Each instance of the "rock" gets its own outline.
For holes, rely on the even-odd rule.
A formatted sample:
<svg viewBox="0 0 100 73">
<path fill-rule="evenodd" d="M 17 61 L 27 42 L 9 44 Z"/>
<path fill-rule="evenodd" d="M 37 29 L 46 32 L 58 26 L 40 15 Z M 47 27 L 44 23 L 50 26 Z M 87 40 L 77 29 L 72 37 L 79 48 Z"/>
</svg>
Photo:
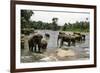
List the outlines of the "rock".
<svg viewBox="0 0 100 73">
<path fill-rule="evenodd" d="M 56 54 L 57 53 L 51 53 L 49 54 L 45 53 L 46 56 L 43 58 L 39 60 L 42 61 L 46 61 L 44 62 L 53 61 L 58 61 Z"/>
<path fill-rule="evenodd" d="M 32 56 L 22 56 L 21 58 L 21 62 L 25 63 L 28 62 L 32 62 L 33 60 L 32 61 Z"/>
<path fill-rule="evenodd" d="M 32 56 L 35 60 L 39 60 L 45 57 L 47 57 L 43 54 L 33 53 Z"/>
<path fill-rule="evenodd" d="M 57 58 L 52 56 L 48 56 L 50 57 L 46 57 L 39 60 L 42 61 L 46 61 L 44 62 L 53 61 L 57 61 Z"/>
<path fill-rule="evenodd" d="M 57 56 L 62 57 L 71 57 L 75 56 L 75 52 L 72 50 L 66 50 L 58 49 L 57 52 Z"/>
</svg>

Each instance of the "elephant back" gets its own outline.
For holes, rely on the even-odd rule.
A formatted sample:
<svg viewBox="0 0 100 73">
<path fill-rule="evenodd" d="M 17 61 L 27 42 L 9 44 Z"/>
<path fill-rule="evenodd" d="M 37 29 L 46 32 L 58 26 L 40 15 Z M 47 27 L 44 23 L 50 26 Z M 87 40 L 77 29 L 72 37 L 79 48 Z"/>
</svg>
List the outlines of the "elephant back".
<svg viewBox="0 0 100 73">
<path fill-rule="evenodd" d="M 32 39 L 34 43 L 38 44 L 39 43 L 42 41 L 40 40 L 44 37 L 40 34 L 35 34 L 37 35 L 34 35 Z"/>
</svg>

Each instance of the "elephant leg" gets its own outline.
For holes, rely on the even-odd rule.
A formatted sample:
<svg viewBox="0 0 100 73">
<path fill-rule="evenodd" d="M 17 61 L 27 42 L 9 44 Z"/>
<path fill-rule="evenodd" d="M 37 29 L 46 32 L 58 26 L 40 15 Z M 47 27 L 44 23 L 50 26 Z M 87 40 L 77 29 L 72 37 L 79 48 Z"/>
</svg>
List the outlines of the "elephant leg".
<svg viewBox="0 0 100 73">
<path fill-rule="evenodd" d="M 78 39 L 79 43 L 80 41 L 80 36 Z"/>
<path fill-rule="evenodd" d="M 32 45 L 29 44 L 29 51 L 32 51 Z"/>
<path fill-rule="evenodd" d="M 31 48 L 31 52 L 33 52 L 33 45 Z"/>
<path fill-rule="evenodd" d="M 76 38 L 76 41 L 79 42 L 78 38 Z"/>
<path fill-rule="evenodd" d="M 61 39 L 60 45 L 60 49 L 63 45 L 63 39 Z"/>
<path fill-rule="evenodd" d="M 45 52 L 47 48 L 47 44 L 43 44 L 42 48 L 43 50 L 43 52 Z"/>
<path fill-rule="evenodd" d="M 74 47 L 76 43 L 76 42 L 74 39 Z"/>
<path fill-rule="evenodd" d="M 36 52 L 36 47 L 37 45 L 35 43 L 34 48 L 34 52 Z"/>
<path fill-rule="evenodd" d="M 80 37 L 80 42 L 82 42 L 82 37 Z"/>
<path fill-rule="evenodd" d="M 84 42 L 85 40 L 85 35 L 83 38 Z"/>
<path fill-rule="evenodd" d="M 57 39 L 57 48 L 59 45 L 59 39 Z"/>
<path fill-rule="evenodd" d="M 38 44 L 38 52 L 41 53 L 41 44 Z"/>
<path fill-rule="evenodd" d="M 81 37 L 78 37 L 78 42 L 81 43 Z"/>
<path fill-rule="evenodd" d="M 68 45 L 69 47 L 71 42 L 69 40 Z"/>
<path fill-rule="evenodd" d="M 74 39 L 72 43 L 73 45 L 74 47 L 75 45 L 75 41 Z"/>
</svg>

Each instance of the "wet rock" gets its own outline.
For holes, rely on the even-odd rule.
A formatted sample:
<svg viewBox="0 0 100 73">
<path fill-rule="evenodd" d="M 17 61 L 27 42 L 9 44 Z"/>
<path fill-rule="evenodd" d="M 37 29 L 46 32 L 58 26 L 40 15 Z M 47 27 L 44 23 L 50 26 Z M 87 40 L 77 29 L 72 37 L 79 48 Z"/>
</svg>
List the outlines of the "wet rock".
<svg viewBox="0 0 100 73">
<path fill-rule="evenodd" d="M 33 62 L 32 57 L 33 56 L 22 56 L 21 58 L 21 62 L 25 63 L 28 62 Z"/>
<path fill-rule="evenodd" d="M 50 56 L 48 57 L 46 57 L 39 60 L 42 61 L 47 62 L 52 61 L 57 61 L 58 59 L 56 57 Z"/>
<path fill-rule="evenodd" d="M 44 54 L 34 53 L 33 52 L 32 57 L 35 61 L 38 61 L 43 58 L 46 57 Z"/>
<path fill-rule="evenodd" d="M 65 57 L 70 56 L 71 57 L 75 56 L 75 52 L 72 50 L 66 50 L 60 49 L 58 50 L 57 51 L 57 55 L 60 57 Z"/>
</svg>

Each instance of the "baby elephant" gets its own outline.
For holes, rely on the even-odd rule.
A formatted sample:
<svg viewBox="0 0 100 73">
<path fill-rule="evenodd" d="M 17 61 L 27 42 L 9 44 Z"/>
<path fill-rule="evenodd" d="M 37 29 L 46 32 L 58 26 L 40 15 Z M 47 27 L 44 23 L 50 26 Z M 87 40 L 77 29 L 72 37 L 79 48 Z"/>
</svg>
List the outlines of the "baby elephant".
<svg viewBox="0 0 100 73">
<path fill-rule="evenodd" d="M 43 38 L 41 41 L 41 48 L 42 52 L 45 52 L 47 48 L 47 44 L 48 44 L 47 40 Z"/>
<path fill-rule="evenodd" d="M 42 52 L 45 52 L 47 48 L 49 37 L 50 39 L 50 35 L 46 33 L 44 37 L 43 39 L 42 37 L 41 44 L 41 48 Z"/>
</svg>

